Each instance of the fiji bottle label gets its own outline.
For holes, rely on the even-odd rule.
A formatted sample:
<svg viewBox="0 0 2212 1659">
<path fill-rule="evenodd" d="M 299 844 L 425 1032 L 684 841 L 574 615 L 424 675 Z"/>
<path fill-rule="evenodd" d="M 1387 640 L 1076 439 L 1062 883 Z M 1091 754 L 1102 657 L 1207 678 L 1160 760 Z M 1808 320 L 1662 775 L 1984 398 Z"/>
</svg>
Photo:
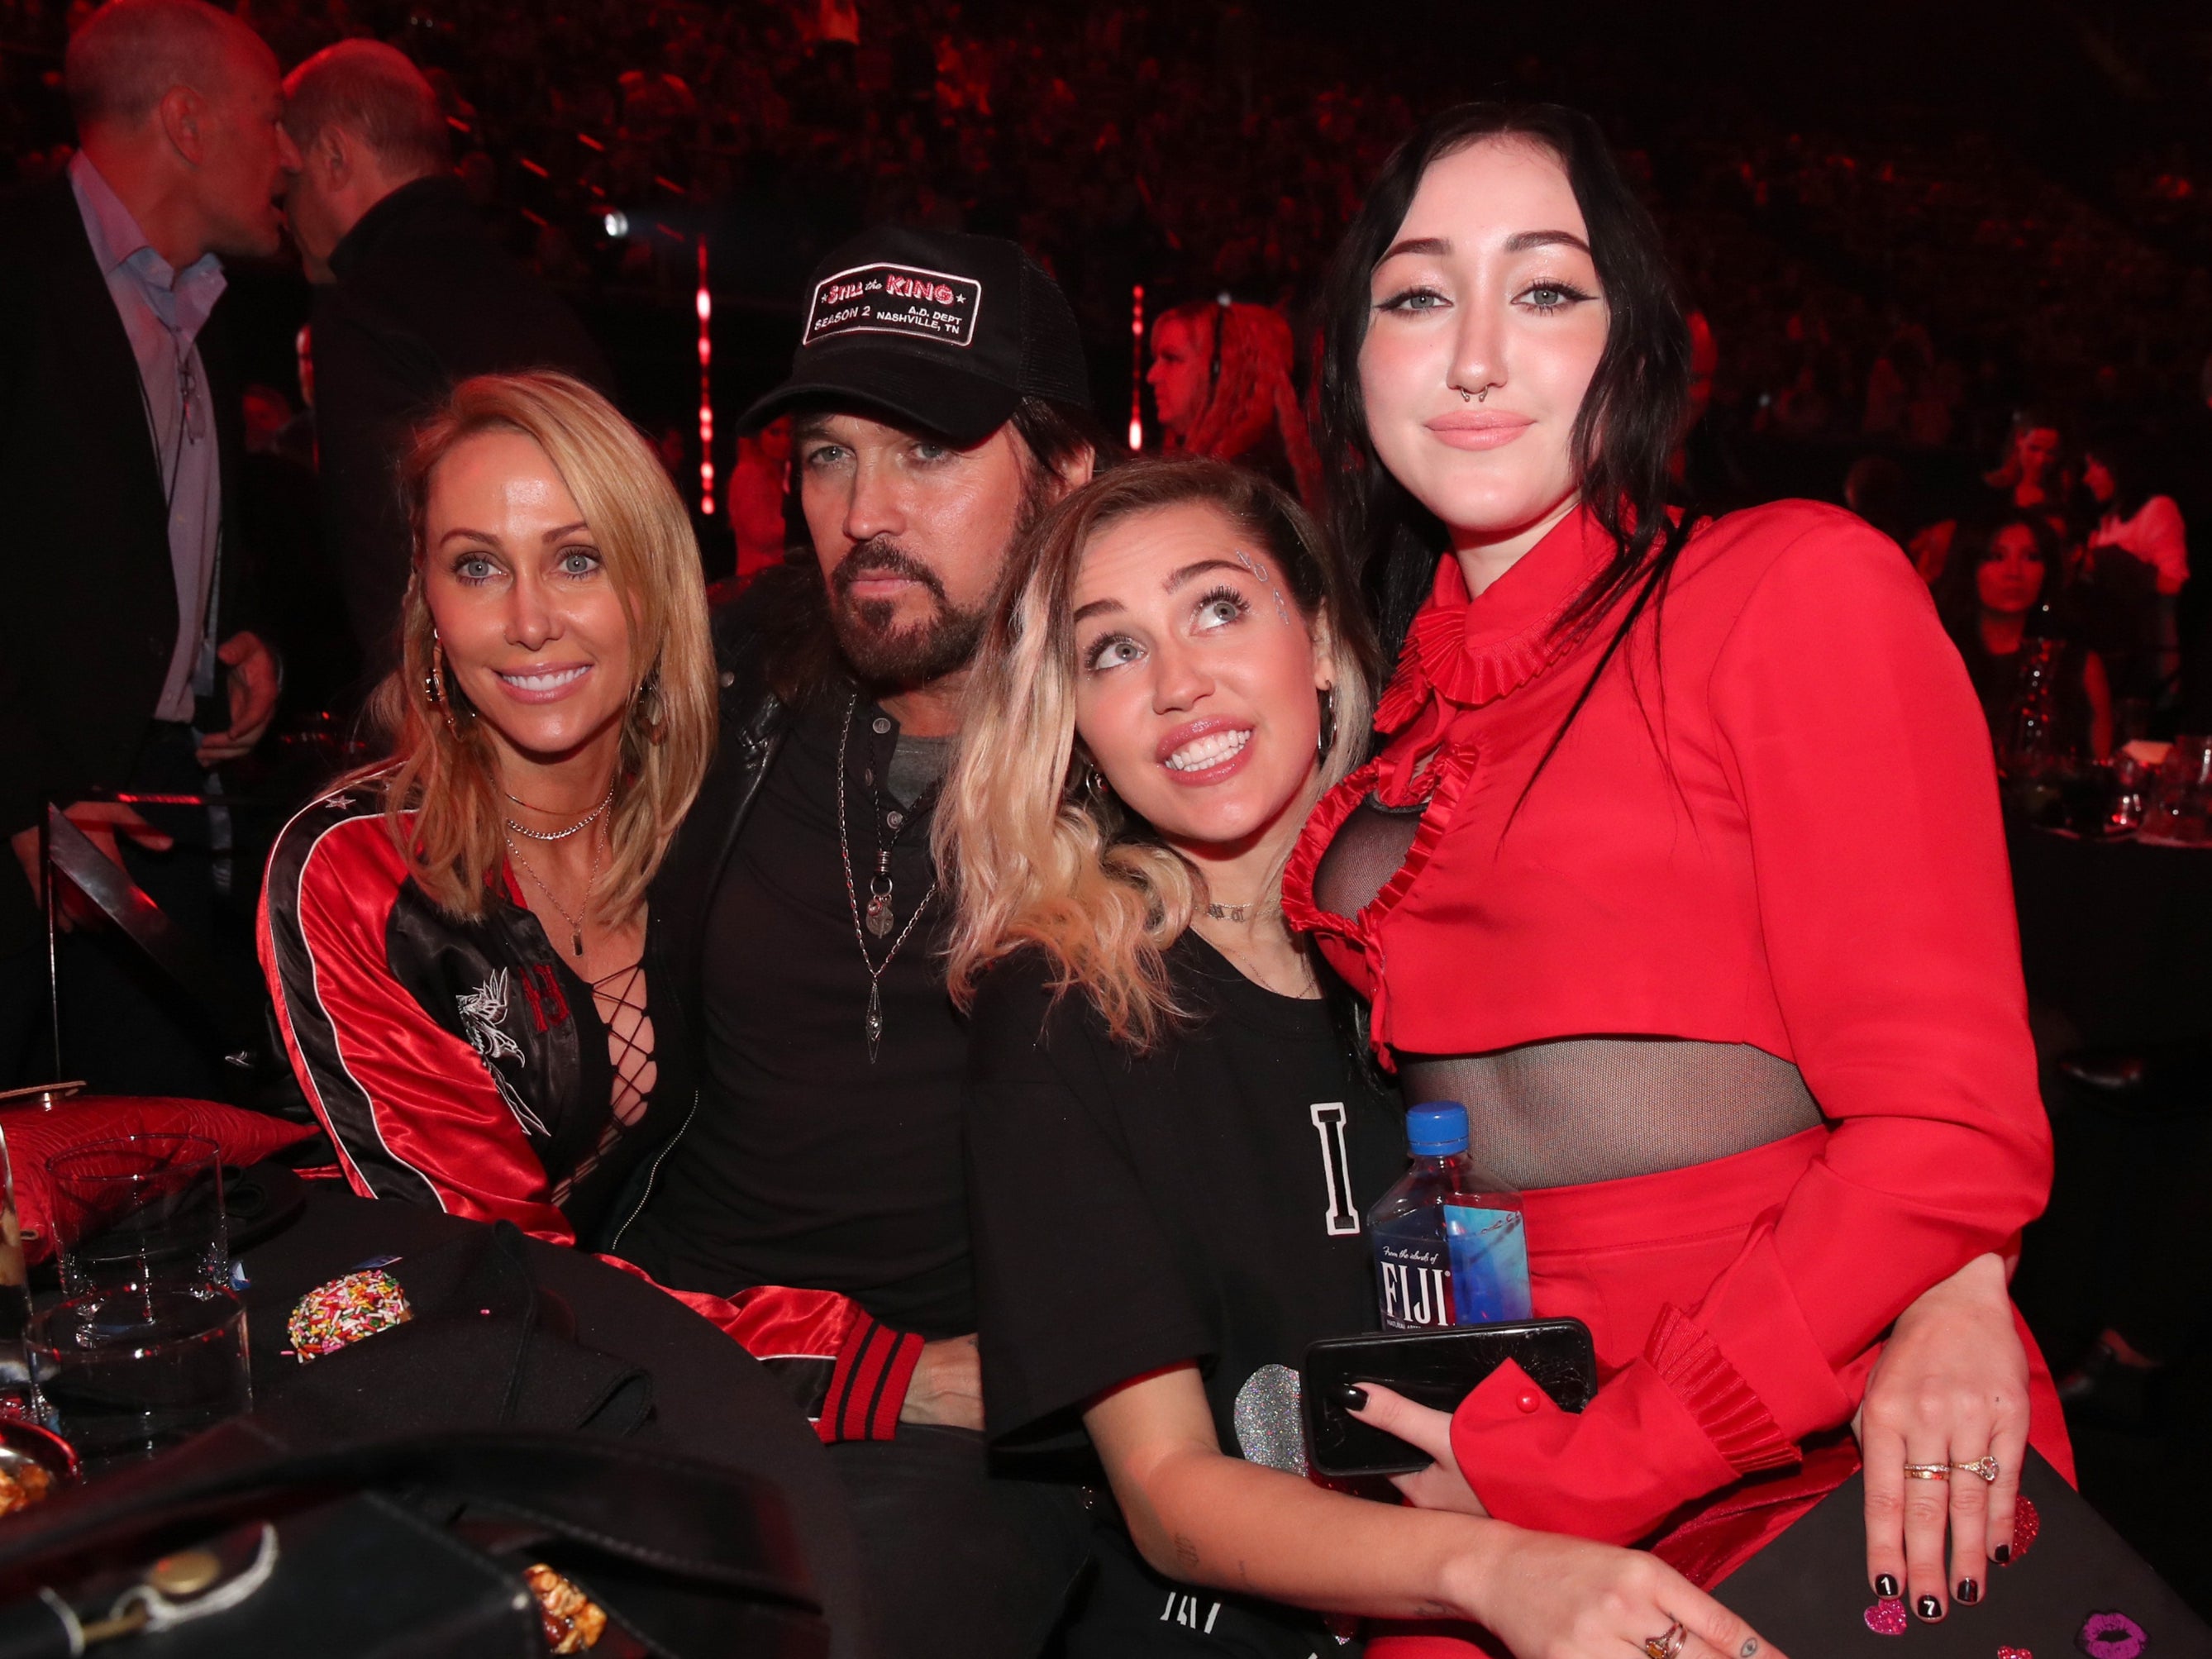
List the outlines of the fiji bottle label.
<svg viewBox="0 0 2212 1659">
<path fill-rule="evenodd" d="M 1379 1231 L 1374 1235 L 1382 1322 L 1387 1328 L 1403 1329 L 1447 1326 L 1453 1322 L 1451 1273 L 1444 1243 L 1433 1235 L 1394 1237 Z"/>
<path fill-rule="evenodd" d="M 1452 1291 L 1455 1304 L 1455 1322 L 1467 1325 L 1528 1320 L 1533 1315 L 1524 1220 L 1521 1211 L 1447 1203 L 1443 1206 Z"/>
</svg>

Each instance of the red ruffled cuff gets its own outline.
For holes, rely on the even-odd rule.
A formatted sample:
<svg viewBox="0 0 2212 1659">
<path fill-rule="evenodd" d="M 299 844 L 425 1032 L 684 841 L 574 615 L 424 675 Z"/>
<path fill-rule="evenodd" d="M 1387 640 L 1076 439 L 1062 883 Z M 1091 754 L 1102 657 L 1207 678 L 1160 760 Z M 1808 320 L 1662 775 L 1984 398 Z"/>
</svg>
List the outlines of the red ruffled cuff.
<svg viewBox="0 0 2212 1659">
<path fill-rule="evenodd" d="M 1670 1304 L 1663 1308 L 1645 1348 L 1645 1358 L 1664 1383 L 1678 1397 L 1739 1477 L 1760 1471 L 1795 1467 L 1802 1459 L 1799 1446 L 1784 1434 L 1762 1401 L 1727 1358 L 1709 1334 Z"/>
</svg>

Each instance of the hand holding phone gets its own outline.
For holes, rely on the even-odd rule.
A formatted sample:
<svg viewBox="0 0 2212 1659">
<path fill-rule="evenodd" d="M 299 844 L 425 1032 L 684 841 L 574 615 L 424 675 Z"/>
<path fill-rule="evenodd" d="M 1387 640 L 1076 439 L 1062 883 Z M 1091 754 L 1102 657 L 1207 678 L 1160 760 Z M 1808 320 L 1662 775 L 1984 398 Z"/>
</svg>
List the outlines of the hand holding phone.
<svg viewBox="0 0 2212 1659">
<path fill-rule="evenodd" d="M 1346 1384 L 1378 1383 L 1416 1403 L 1449 1413 L 1508 1358 L 1516 1362 L 1562 1409 L 1578 1413 L 1596 1392 L 1596 1370 L 1592 1338 L 1583 1322 L 1571 1318 L 1451 1327 L 1423 1332 L 1389 1332 L 1315 1342 L 1306 1351 L 1300 1391 L 1310 1461 L 1316 1471 L 1335 1477 L 1409 1474 L 1429 1466 L 1429 1455 L 1400 1438 L 1350 1416 L 1342 1401 Z"/>
</svg>

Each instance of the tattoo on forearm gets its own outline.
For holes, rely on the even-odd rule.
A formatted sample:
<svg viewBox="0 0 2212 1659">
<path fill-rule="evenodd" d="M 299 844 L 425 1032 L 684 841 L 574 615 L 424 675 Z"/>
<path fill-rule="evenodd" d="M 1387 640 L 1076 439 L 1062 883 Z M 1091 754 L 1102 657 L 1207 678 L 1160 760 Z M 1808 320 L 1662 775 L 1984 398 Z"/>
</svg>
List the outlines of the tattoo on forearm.
<svg viewBox="0 0 2212 1659">
<path fill-rule="evenodd" d="M 1753 1638 L 1746 1640 L 1740 1650 L 1740 1659 L 1751 1659 L 1758 1652 L 1760 1644 L 1757 1638 Z"/>
<path fill-rule="evenodd" d="M 1186 1534 L 1176 1534 L 1173 1540 L 1174 1553 L 1179 1565 L 1187 1571 L 1195 1571 L 1200 1562 L 1200 1552 L 1194 1541 Z"/>
</svg>

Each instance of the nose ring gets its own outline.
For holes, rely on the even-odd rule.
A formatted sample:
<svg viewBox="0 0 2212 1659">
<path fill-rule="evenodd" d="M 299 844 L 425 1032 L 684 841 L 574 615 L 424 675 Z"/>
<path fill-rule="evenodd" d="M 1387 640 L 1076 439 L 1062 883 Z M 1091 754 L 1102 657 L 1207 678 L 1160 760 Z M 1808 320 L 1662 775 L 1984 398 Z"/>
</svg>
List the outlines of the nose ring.
<svg viewBox="0 0 2212 1659">
<path fill-rule="evenodd" d="M 1471 392 L 1463 386 L 1453 386 L 1459 392 L 1463 402 L 1473 401 L 1480 402 L 1486 401 L 1487 392 L 1492 388 L 1487 383 L 1479 393 Z"/>
</svg>

